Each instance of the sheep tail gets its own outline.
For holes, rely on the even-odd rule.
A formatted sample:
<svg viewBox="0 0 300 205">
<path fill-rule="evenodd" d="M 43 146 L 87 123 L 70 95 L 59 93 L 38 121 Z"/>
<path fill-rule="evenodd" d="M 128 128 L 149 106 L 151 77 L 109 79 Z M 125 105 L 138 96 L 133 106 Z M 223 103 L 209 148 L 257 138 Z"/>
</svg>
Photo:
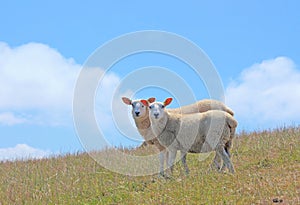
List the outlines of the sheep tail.
<svg viewBox="0 0 300 205">
<path fill-rule="evenodd" d="M 230 137 L 229 141 L 225 144 L 225 149 L 228 154 L 229 155 L 230 155 L 229 150 L 232 146 L 232 143 L 233 139 L 235 136 L 236 126 L 237 128 L 238 122 L 236 120 L 231 117 L 228 117 L 227 120 L 228 125 L 230 129 Z"/>
</svg>

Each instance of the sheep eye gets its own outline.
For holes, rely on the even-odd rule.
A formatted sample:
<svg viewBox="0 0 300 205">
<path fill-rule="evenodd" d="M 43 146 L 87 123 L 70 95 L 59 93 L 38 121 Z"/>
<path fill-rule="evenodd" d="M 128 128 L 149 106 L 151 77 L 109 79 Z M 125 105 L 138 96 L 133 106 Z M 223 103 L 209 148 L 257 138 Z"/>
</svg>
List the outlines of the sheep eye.
<svg viewBox="0 0 300 205">
<path fill-rule="evenodd" d="M 144 108 L 144 105 L 142 105 L 142 108 Z"/>
<path fill-rule="evenodd" d="M 149 109 L 152 109 L 152 106 L 150 106 Z"/>
<path fill-rule="evenodd" d="M 164 108 L 166 106 L 162 105 L 161 108 Z"/>
</svg>

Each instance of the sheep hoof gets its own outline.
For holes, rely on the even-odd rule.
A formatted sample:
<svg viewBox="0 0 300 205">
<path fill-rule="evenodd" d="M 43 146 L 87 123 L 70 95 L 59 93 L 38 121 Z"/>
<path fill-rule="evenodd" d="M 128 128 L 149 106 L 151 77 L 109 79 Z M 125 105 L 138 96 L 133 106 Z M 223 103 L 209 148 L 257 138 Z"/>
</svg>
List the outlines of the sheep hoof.
<svg viewBox="0 0 300 205">
<path fill-rule="evenodd" d="M 161 173 L 160 172 L 159 177 L 164 179 L 169 180 L 173 178 L 172 175 L 172 174 L 165 173 Z"/>
<path fill-rule="evenodd" d="M 163 178 L 165 178 L 165 173 L 164 172 L 160 172 L 158 176 L 158 177 Z"/>
<path fill-rule="evenodd" d="M 170 175 L 166 174 L 168 173 L 160 172 L 158 176 L 160 178 L 166 179 L 170 179 L 171 178 Z"/>
</svg>

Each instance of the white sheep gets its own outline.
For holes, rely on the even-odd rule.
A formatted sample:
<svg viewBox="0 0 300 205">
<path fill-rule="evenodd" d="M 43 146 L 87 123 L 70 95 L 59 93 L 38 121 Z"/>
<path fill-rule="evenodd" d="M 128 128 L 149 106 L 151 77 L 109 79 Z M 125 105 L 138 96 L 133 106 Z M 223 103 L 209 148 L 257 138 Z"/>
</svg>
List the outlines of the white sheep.
<svg viewBox="0 0 300 205">
<path fill-rule="evenodd" d="M 226 112 L 215 110 L 208 111 L 203 113 L 185 114 L 175 114 L 165 110 L 165 106 L 169 105 L 172 101 L 172 98 L 167 98 L 164 103 L 158 102 L 154 102 L 150 103 L 145 100 L 141 100 L 142 103 L 150 109 L 150 118 L 152 130 L 161 145 L 168 148 L 169 152 L 169 157 L 168 164 L 172 171 L 177 151 L 180 150 L 183 158 L 188 152 L 197 153 L 216 151 L 216 155 L 223 160 L 224 166 L 228 168 L 231 173 L 234 173 L 234 168 L 230 159 L 230 155 L 227 151 L 226 145 L 232 141 L 232 137 L 231 130 L 235 130 L 237 126 L 237 122 L 231 115 Z M 190 172 L 189 171 L 184 157 L 183 161 L 186 173 Z"/>
<path fill-rule="evenodd" d="M 200 113 L 205 112 L 211 110 L 221 110 L 226 112 L 233 116 L 234 116 L 234 112 L 228 107 L 223 103 L 219 101 L 210 99 L 205 99 L 198 101 L 195 103 L 177 108 L 172 109 L 168 109 L 169 114 L 170 113 L 185 114 Z M 223 162 L 223 166 L 221 162 L 222 161 L 220 157 L 216 155 L 212 168 L 217 168 L 215 169 L 219 170 L 225 167 Z M 235 134 L 235 128 L 231 128 L 231 140 L 227 142 L 226 146 L 225 147 L 226 151 L 230 157 L 230 149 L 232 146 L 232 139 L 234 138 Z M 182 156 L 183 161 L 185 161 L 186 156 Z"/>
<path fill-rule="evenodd" d="M 143 105 L 140 100 L 132 100 L 126 97 L 122 97 L 123 102 L 127 105 L 132 106 L 132 115 L 138 131 L 145 140 L 147 144 L 153 144 L 159 149 L 160 153 L 159 157 L 160 159 L 160 174 L 164 176 L 164 161 L 168 162 L 168 152 L 165 147 L 161 145 L 156 137 L 152 131 L 150 124 L 149 112 L 148 107 Z M 214 100 L 203 99 L 193 104 L 174 109 L 168 109 L 169 112 L 176 113 L 184 113 L 189 114 L 187 113 L 205 112 L 212 109 L 216 109 L 223 110 L 233 115 L 233 111 L 221 102 Z M 220 162 L 221 160 L 217 155 L 214 160 L 214 165 L 218 170 L 221 166 Z M 148 103 L 151 103 L 155 101 L 154 97 L 148 99 Z M 232 143 L 228 143 L 226 149 L 228 153 Z M 186 156 L 183 154 L 182 159 L 183 163 L 185 163 Z M 233 129 L 231 133 L 233 137 L 234 135 L 235 129 Z"/>
</svg>

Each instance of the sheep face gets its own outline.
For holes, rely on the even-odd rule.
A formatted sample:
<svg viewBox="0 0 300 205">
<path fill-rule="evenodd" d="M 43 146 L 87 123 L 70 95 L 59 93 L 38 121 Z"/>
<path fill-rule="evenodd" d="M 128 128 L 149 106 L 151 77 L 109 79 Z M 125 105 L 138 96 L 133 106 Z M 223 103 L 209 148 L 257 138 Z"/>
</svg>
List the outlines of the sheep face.
<svg viewBox="0 0 300 205">
<path fill-rule="evenodd" d="M 146 106 L 149 106 L 150 113 L 149 114 L 152 119 L 158 120 L 164 117 L 165 113 L 165 107 L 171 103 L 172 99 L 173 98 L 167 98 L 163 103 L 161 102 L 155 102 L 150 104 L 146 101 L 144 100 L 140 101 Z"/>
<path fill-rule="evenodd" d="M 153 103 L 149 105 L 150 113 L 150 117 L 153 119 L 159 119 L 163 117 L 165 112 L 164 108 L 165 108 L 164 104 L 159 102 L 155 103 Z"/>
<path fill-rule="evenodd" d="M 132 116 L 137 119 L 140 118 L 142 118 L 149 115 L 149 112 L 147 106 L 144 105 L 141 101 L 142 100 L 134 100 L 134 101 L 129 99 L 125 97 L 122 98 L 122 99 L 125 104 L 133 106 L 132 107 Z M 155 101 L 155 98 L 150 98 L 146 101 L 150 103 Z"/>
<path fill-rule="evenodd" d="M 132 103 L 132 115 L 136 118 L 142 117 L 146 116 L 146 115 L 148 112 L 147 107 L 143 105 L 140 101 L 135 101 L 133 102 Z"/>
</svg>

